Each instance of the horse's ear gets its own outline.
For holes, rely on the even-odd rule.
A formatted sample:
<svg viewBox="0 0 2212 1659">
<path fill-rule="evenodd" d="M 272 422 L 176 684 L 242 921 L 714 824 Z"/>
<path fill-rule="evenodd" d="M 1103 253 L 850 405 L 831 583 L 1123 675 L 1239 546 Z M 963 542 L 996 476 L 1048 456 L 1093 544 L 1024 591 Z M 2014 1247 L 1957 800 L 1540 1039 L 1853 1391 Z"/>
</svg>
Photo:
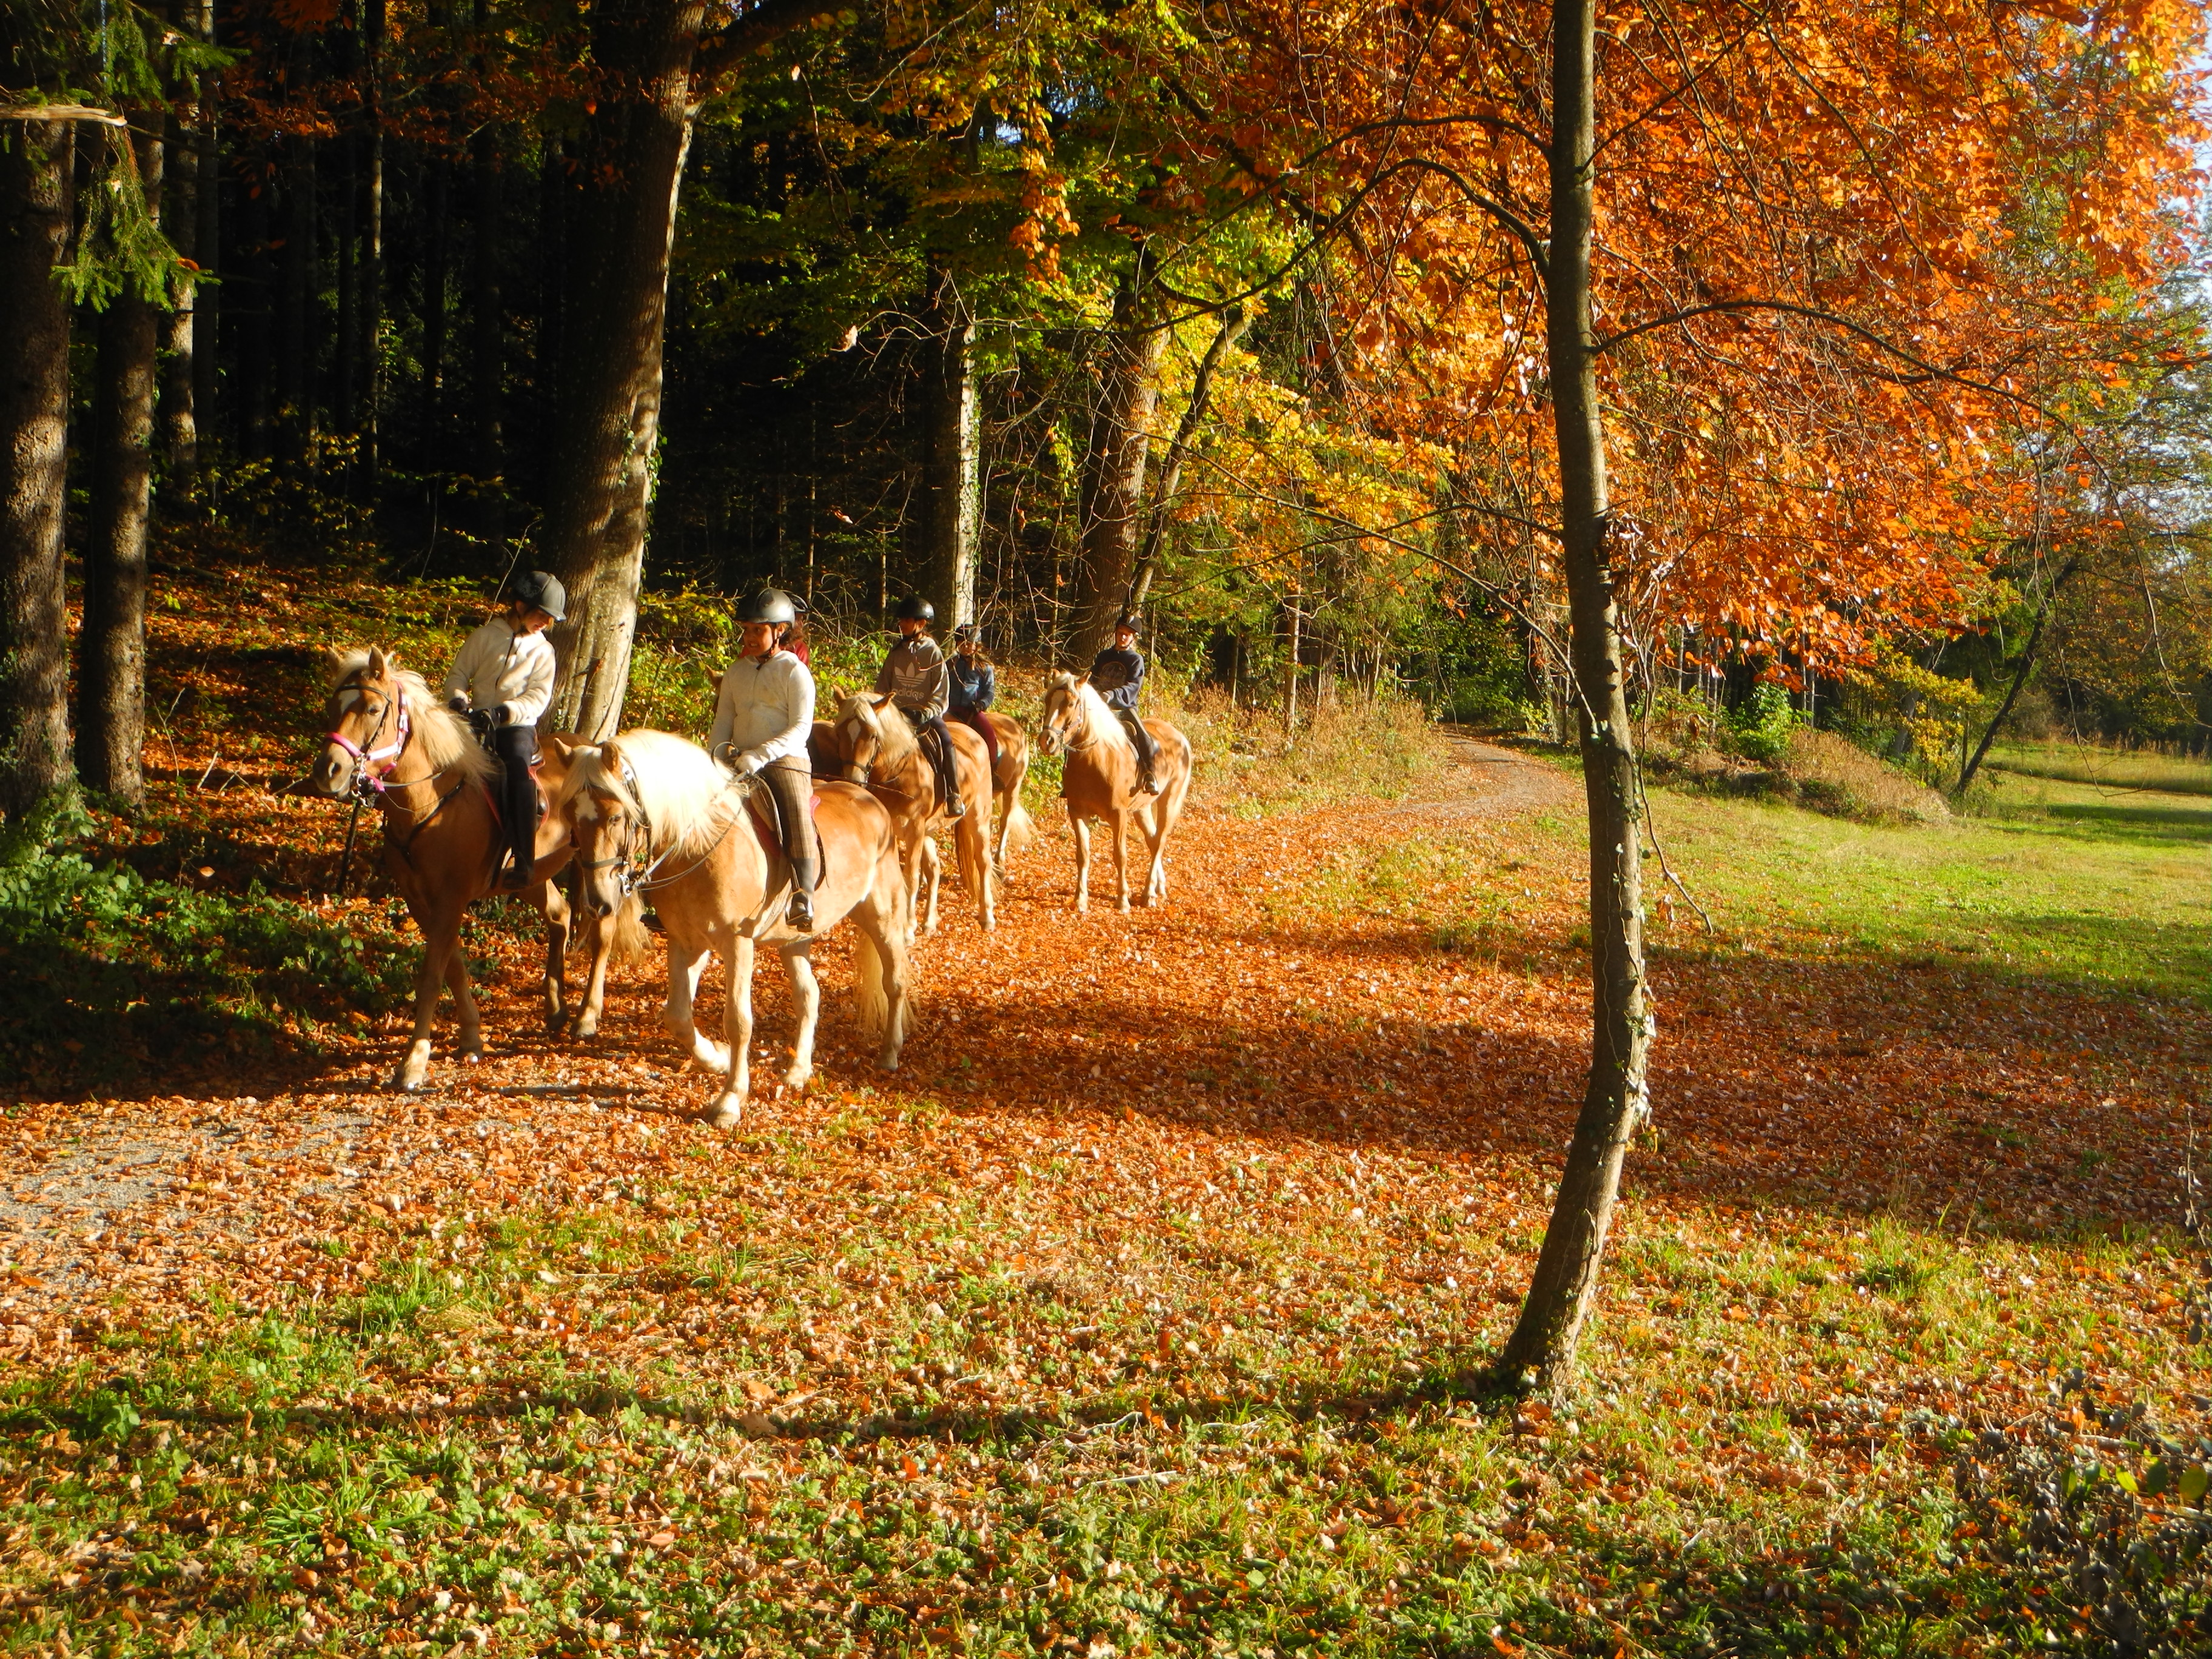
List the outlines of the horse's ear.
<svg viewBox="0 0 2212 1659">
<path fill-rule="evenodd" d="M 880 712 L 891 706 L 895 700 L 895 694 L 884 694 L 872 698 L 872 708 Z"/>
<path fill-rule="evenodd" d="M 542 740 L 543 745 L 550 750 L 559 761 L 565 764 L 570 760 L 574 751 L 574 747 L 560 734 L 553 733 L 544 735 Z"/>
<path fill-rule="evenodd" d="M 370 678 L 382 679 L 388 678 L 392 664 L 380 647 L 371 647 L 365 670 Z"/>
<path fill-rule="evenodd" d="M 334 685 L 343 677 L 352 659 L 350 653 L 330 647 L 324 653 L 329 683 Z"/>
</svg>

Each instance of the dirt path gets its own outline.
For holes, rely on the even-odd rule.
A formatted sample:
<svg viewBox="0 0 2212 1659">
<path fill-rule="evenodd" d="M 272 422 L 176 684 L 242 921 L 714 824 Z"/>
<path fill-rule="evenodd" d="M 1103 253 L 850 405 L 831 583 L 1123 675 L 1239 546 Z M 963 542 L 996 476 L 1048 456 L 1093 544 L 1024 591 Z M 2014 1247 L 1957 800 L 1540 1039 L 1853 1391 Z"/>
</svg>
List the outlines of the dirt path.
<svg viewBox="0 0 2212 1659">
<path fill-rule="evenodd" d="M 1431 822 L 1497 819 L 1548 811 L 1580 811 L 1583 794 L 1577 779 L 1556 768 L 1480 738 L 1463 728 L 1445 728 L 1445 742 L 1453 767 L 1447 775 L 1437 780 L 1434 795 L 1425 791 L 1420 799 L 1360 815 L 1381 819 L 1414 817 Z"/>
</svg>

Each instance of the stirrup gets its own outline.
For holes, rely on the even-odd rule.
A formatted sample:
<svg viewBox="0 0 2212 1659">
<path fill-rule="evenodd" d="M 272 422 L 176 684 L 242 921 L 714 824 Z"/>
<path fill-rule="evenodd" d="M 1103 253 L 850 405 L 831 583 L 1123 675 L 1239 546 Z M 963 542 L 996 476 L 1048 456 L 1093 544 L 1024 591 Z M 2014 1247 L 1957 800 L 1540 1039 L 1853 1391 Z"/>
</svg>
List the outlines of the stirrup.
<svg viewBox="0 0 2212 1659">
<path fill-rule="evenodd" d="M 816 926 L 811 894 L 794 890 L 787 909 L 786 924 L 800 932 L 808 933 L 814 931 Z"/>
<path fill-rule="evenodd" d="M 534 879 L 534 858 L 529 866 L 510 860 L 501 873 L 500 884 L 504 890 L 519 891 L 530 886 Z"/>
<path fill-rule="evenodd" d="M 964 802 L 957 795 L 949 798 L 945 805 L 945 813 L 948 818 L 956 820 L 964 817 L 967 810 Z"/>
</svg>

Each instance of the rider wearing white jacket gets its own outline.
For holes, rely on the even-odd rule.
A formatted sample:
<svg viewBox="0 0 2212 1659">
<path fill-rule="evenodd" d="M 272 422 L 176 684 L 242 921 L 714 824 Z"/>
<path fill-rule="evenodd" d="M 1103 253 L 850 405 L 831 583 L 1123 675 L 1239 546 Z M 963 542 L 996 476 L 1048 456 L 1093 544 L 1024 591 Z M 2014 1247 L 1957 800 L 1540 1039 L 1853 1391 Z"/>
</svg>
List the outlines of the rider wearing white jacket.
<svg viewBox="0 0 2212 1659">
<path fill-rule="evenodd" d="M 565 595 L 559 580 L 546 573 L 529 570 L 509 584 L 507 608 L 476 629 L 464 644 L 443 683 L 442 694 L 449 708 L 465 717 L 483 733 L 502 764 L 501 813 L 511 856 L 501 882 L 512 890 L 534 880 L 538 792 L 531 769 L 538 760 L 535 726 L 550 705 L 556 677 L 556 657 L 543 631 L 564 616 Z"/>
<path fill-rule="evenodd" d="M 813 896 L 818 872 L 809 805 L 812 778 L 807 748 L 814 713 L 815 689 L 808 666 L 785 647 L 796 625 L 796 609 L 787 594 L 767 587 L 746 597 L 738 608 L 744 655 L 722 677 L 708 751 L 738 775 L 757 776 L 766 787 L 777 811 L 781 842 L 792 874 L 793 893 L 787 917 L 790 927 L 809 933 L 814 927 Z"/>
</svg>

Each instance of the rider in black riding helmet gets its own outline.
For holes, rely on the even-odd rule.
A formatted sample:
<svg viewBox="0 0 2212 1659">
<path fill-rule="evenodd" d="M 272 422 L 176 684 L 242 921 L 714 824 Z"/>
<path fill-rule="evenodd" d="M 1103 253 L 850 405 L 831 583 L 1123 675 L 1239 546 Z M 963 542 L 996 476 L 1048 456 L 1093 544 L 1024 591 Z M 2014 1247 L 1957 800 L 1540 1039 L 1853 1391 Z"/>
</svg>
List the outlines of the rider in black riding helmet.
<svg viewBox="0 0 2212 1659">
<path fill-rule="evenodd" d="M 807 747 L 813 720 L 815 690 L 810 670 L 787 647 L 796 629 L 796 607 L 789 596 L 775 588 L 762 588 L 741 600 L 737 615 L 742 631 L 742 657 L 722 677 L 708 751 L 739 775 L 755 775 L 765 785 L 775 805 L 782 845 L 792 872 L 793 892 L 787 915 L 787 924 L 803 933 L 814 928 L 813 896 L 817 879 L 817 848 L 808 810 L 812 781 Z"/>
<path fill-rule="evenodd" d="M 535 725 L 550 704 L 556 681 L 556 656 L 543 631 L 565 615 L 565 592 L 557 578 L 534 569 L 516 576 L 507 586 L 506 608 L 477 629 L 463 645 L 441 688 L 449 709 L 467 718 L 500 757 L 504 775 L 500 805 L 511 857 L 501 884 L 511 890 L 526 887 L 533 880 L 538 795 L 532 769 L 538 760 Z"/>
<path fill-rule="evenodd" d="M 1135 611 L 1127 611 L 1118 617 L 1115 625 L 1113 646 L 1098 653 L 1089 673 L 1090 683 L 1115 714 L 1134 744 L 1139 761 L 1141 792 L 1157 793 L 1156 746 L 1138 711 L 1139 691 L 1146 672 L 1146 660 L 1135 647 L 1141 620 Z"/>
<path fill-rule="evenodd" d="M 959 819 L 966 811 L 958 787 L 952 745 L 943 718 L 948 703 L 949 678 L 944 653 L 927 631 L 936 615 L 933 604 L 917 595 L 902 599 L 896 613 L 902 641 L 888 655 L 876 682 L 877 695 L 890 694 L 896 705 L 922 736 L 938 776 L 939 799 L 948 818 Z"/>
</svg>

